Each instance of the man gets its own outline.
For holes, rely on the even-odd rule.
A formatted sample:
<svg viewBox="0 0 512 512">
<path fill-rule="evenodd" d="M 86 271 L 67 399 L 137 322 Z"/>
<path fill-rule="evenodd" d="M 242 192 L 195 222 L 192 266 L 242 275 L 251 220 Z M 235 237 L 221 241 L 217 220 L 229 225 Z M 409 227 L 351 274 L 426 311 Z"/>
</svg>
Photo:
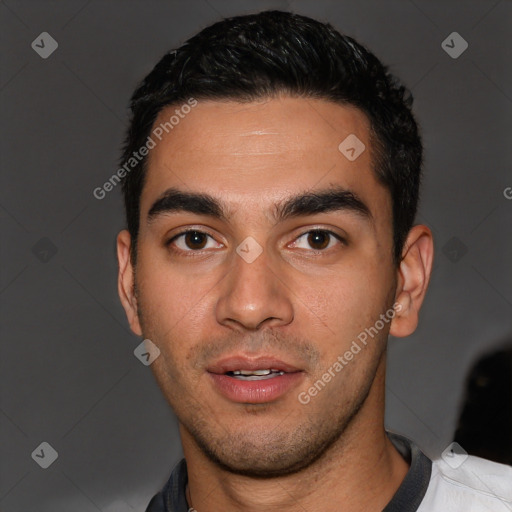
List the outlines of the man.
<svg viewBox="0 0 512 512">
<path fill-rule="evenodd" d="M 149 503 L 148 512 L 278 511 L 505 511 L 512 501 L 512 468 L 471 457 L 455 469 L 441 460 L 432 462 L 409 440 L 384 430 L 386 347 L 388 335 L 404 337 L 414 332 L 432 268 L 433 242 L 430 228 L 415 223 L 423 150 L 407 92 L 364 47 L 325 24 L 290 13 L 271 11 L 224 20 L 207 28 L 159 62 L 134 94 L 131 105 L 133 114 L 123 157 L 126 173 L 123 188 L 129 228 L 118 235 L 119 293 L 132 330 L 145 338 L 152 370 L 178 420 L 185 458 L 174 469 L 166 487 Z"/>
</svg>

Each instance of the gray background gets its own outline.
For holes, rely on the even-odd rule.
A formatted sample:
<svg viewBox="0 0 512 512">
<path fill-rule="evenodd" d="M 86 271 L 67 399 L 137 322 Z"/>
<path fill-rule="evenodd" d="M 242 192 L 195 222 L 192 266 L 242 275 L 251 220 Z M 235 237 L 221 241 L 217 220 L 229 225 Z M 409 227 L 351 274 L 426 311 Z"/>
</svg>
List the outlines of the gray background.
<svg viewBox="0 0 512 512">
<path fill-rule="evenodd" d="M 176 47 L 197 31 L 222 17 L 273 7 L 318 17 L 364 43 L 412 88 L 426 148 L 426 177 L 418 220 L 431 226 L 437 243 L 434 273 L 417 332 L 410 338 L 390 341 L 387 425 L 413 439 L 433 458 L 452 441 L 466 373 L 477 356 L 512 339 L 512 200 L 505 199 L 504 190 L 511 185 L 511 1 L 504 1 L 251 1 L 1 1 L 1 55 L 2 185 L 0 195 L 2 242 L 0 291 L 2 330 L 1 376 L 0 505 L 2 512 L 112 512 L 144 510 L 151 496 L 162 486 L 181 453 L 176 421 L 148 370 L 132 354 L 140 340 L 130 333 L 117 295 L 114 239 L 124 222 L 119 187 L 99 201 L 91 193 L 114 173 L 127 120 L 127 103 L 135 85 L 168 49 Z M 30 456 L 43 440 L 53 446 L 60 456 L 48 469 L 41 469 Z M 50 58 L 42 59 L 30 45 L 45 30 L 60 44 Z M 470 46 L 457 60 L 450 57 L 440 45 L 455 30 Z"/>
</svg>

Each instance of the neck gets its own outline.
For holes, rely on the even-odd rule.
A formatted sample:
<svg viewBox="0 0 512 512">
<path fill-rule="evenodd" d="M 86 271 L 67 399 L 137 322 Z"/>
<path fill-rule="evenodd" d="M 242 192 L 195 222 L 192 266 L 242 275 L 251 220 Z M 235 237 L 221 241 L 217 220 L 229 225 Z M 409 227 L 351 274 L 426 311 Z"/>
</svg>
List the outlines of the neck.
<svg viewBox="0 0 512 512">
<path fill-rule="evenodd" d="M 281 512 L 290 512 L 303 509 L 312 512 L 339 512 L 341 502 L 346 512 L 380 511 L 386 506 L 402 482 L 408 470 L 408 466 L 386 435 L 383 422 L 384 412 L 384 363 L 377 373 L 374 384 L 363 406 L 337 441 L 315 462 L 298 473 L 269 479 L 256 479 L 231 473 L 219 467 L 207 458 L 197 446 L 186 430 L 180 425 L 184 452 L 187 462 L 189 485 L 188 503 L 198 512 L 230 511 L 265 512 L 275 509 Z"/>
</svg>

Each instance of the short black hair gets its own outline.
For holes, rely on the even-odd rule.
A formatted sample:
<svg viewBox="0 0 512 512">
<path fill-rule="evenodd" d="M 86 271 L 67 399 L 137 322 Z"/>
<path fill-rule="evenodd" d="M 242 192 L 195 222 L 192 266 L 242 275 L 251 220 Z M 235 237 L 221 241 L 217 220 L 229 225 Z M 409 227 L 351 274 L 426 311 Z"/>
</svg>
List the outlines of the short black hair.
<svg viewBox="0 0 512 512">
<path fill-rule="evenodd" d="M 289 12 L 270 10 L 254 14 L 226 18 L 202 30 L 179 48 L 164 55 L 135 91 L 131 99 L 131 119 L 125 142 L 121 163 L 128 161 L 136 151 L 145 145 L 160 111 L 167 106 L 185 103 L 191 99 L 228 100 L 247 102 L 284 95 L 332 101 L 341 104 L 353 105 L 365 113 L 370 122 L 371 150 L 373 169 L 379 182 L 388 188 L 391 194 L 393 215 L 393 261 L 398 267 L 406 237 L 414 222 L 419 196 L 423 150 L 418 128 L 412 110 L 412 94 L 370 51 L 350 37 L 342 35 L 329 24 Z M 147 156 L 138 161 L 122 182 L 128 229 L 132 238 L 132 262 L 136 262 L 136 249 L 140 218 L 140 199 L 145 179 Z"/>
</svg>

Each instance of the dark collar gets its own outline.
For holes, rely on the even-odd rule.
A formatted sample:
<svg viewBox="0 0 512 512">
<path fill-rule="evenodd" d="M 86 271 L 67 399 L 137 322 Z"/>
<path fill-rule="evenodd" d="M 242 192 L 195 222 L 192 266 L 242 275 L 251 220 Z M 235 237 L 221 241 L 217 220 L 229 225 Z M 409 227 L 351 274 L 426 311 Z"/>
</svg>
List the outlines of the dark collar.
<svg viewBox="0 0 512 512">
<path fill-rule="evenodd" d="M 410 468 L 400 486 L 389 503 L 382 512 L 416 512 L 425 495 L 430 482 L 432 467 L 432 461 L 422 453 L 420 449 L 411 441 L 403 436 L 390 432 L 386 432 L 389 438 L 405 460 L 410 464 Z"/>
<path fill-rule="evenodd" d="M 408 439 L 395 433 L 387 432 L 388 437 L 410 466 L 409 470 L 399 488 L 382 512 L 416 512 L 426 493 L 431 477 L 432 461 L 424 455 L 416 445 Z M 175 466 L 169 479 L 162 491 L 155 495 L 147 507 L 146 512 L 188 512 L 188 506 L 185 495 L 185 490 L 188 479 L 187 474 L 187 468 L 185 459 L 181 459 Z"/>
</svg>

